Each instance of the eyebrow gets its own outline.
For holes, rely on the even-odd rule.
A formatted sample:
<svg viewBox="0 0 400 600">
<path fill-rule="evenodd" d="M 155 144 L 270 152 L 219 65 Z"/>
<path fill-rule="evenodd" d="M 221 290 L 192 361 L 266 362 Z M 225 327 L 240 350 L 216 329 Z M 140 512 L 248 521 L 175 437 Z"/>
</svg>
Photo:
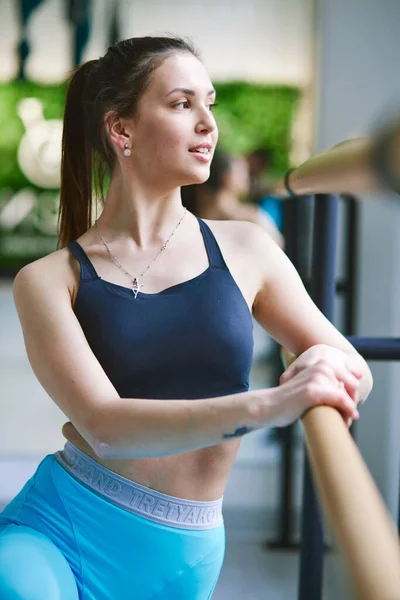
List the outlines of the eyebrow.
<svg viewBox="0 0 400 600">
<path fill-rule="evenodd" d="M 190 96 L 194 96 L 196 95 L 195 91 L 190 89 L 184 88 L 175 88 L 167 94 L 165 95 L 168 96 L 174 93 L 175 92 L 181 92 L 185 94 Z M 208 96 L 216 94 L 216 91 L 213 87 L 207 94 Z"/>
</svg>

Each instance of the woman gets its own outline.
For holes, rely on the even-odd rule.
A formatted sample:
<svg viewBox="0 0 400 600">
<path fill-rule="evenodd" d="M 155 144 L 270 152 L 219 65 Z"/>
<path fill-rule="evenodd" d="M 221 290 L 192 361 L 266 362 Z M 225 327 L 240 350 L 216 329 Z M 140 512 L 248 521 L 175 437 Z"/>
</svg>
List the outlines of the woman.
<svg viewBox="0 0 400 600">
<path fill-rule="evenodd" d="M 215 95 L 207 72 L 190 44 L 178 38 L 143 38 L 125 40 L 111 47 L 103 58 L 82 64 L 70 81 L 64 119 L 60 236 L 61 249 L 24 267 L 15 278 L 14 295 L 30 362 L 41 384 L 69 419 L 62 432 L 68 440 L 64 450 L 45 457 L 34 475 L 1 514 L 0 557 L 0 598 L 33 598 L 70 600 L 116 598 L 194 600 L 210 599 L 222 565 L 224 552 L 224 528 L 221 513 L 223 491 L 242 436 L 251 429 L 291 423 L 310 407 L 324 402 L 339 409 L 347 421 L 358 417 L 357 402 L 365 399 L 371 389 L 371 375 L 365 362 L 314 306 L 287 257 L 261 228 L 248 222 L 200 221 L 182 208 L 179 186 L 206 181 L 217 138 L 217 128 L 212 112 Z M 278 388 L 247 391 L 252 355 L 252 313 L 271 334 L 300 357 L 290 366 Z M 111 176 L 101 217 L 91 227 L 92 163 L 94 157 L 102 173 L 107 166 Z"/>
<path fill-rule="evenodd" d="M 191 212 L 202 219 L 219 220 L 233 220 L 248 221 L 260 225 L 280 247 L 284 247 L 283 237 L 273 221 L 264 210 L 250 203 L 242 203 L 242 198 L 250 194 L 250 180 L 249 165 L 245 158 L 231 156 L 224 152 L 217 150 L 214 155 L 210 168 L 210 176 L 206 182 L 201 185 L 190 185 L 182 188 L 182 202 Z"/>
</svg>

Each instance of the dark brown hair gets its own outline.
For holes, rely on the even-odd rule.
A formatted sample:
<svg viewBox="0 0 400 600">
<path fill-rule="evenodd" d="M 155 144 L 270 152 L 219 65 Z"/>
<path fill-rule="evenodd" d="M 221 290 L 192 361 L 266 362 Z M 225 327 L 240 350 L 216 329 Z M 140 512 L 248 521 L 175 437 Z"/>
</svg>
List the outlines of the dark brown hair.
<svg viewBox="0 0 400 600">
<path fill-rule="evenodd" d="M 58 217 L 58 248 L 63 248 L 71 241 L 77 239 L 92 226 L 92 201 L 94 193 L 104 204 L 104 176 L 112 172 L 116 156 L 106 134 L 104 118 L 108 111 L 114 111 L 116 117 L 133 117 L 136 113 L 139 100 L 149 84 L 152 73 L 169 56 L 178 52 L 188 52 L 199 58 L 199 54 L 189 40 L 171 36 L 172 37 L 152 37 L 132 38 L 121 41 L 109 47 L 107 52 L 102 58 L 86 62 L 73 73 L 68 86 L 63 126 L 60 203 Z"/>
</svg>

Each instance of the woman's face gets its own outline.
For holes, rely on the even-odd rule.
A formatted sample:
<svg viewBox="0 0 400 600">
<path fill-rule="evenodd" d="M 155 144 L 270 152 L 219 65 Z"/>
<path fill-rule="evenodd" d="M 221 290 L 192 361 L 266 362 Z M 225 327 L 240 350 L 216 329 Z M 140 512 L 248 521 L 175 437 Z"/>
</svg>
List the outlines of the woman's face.
<svg viewBox="0 0 400 600">
<path fill-rule="evenodd" d="M 191 54 L 182 52 L 170 56 L 154 71 L 149 84 L 139 102 L 137 115 L 133 120 L 132 147 L 131 164 L 139 176 L 152 183 L 158 180 L 163 186 L 174 187 L 207 181 L 209 175 L 210 165 L 218 137 L 218 131 L 212 112 L 212 107 L 215 100 L 215 93 L 209 76 L 203 64 Z"/>
</svg>

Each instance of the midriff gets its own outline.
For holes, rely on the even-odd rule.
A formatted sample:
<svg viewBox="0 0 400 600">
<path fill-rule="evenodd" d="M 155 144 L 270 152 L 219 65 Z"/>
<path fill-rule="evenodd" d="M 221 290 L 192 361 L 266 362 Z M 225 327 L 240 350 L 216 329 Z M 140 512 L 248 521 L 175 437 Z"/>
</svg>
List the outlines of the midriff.
<svg viewBox="0 0 400 600">
<path fill-rule="evenodd" d="M 211 501 L 219 499 L 223 494 L 230 471 L 240 445 L 240 439 L 229 440 L 218 445 L 179 454 L 154 458 L 104 459 L 98 457 L 91 447 L 70 422 L 63 426 L 62 433 L 66 439 L 100 464 L 114 472 L 132 481 L 165 494 L 194 501 Z"/>
</svg>

